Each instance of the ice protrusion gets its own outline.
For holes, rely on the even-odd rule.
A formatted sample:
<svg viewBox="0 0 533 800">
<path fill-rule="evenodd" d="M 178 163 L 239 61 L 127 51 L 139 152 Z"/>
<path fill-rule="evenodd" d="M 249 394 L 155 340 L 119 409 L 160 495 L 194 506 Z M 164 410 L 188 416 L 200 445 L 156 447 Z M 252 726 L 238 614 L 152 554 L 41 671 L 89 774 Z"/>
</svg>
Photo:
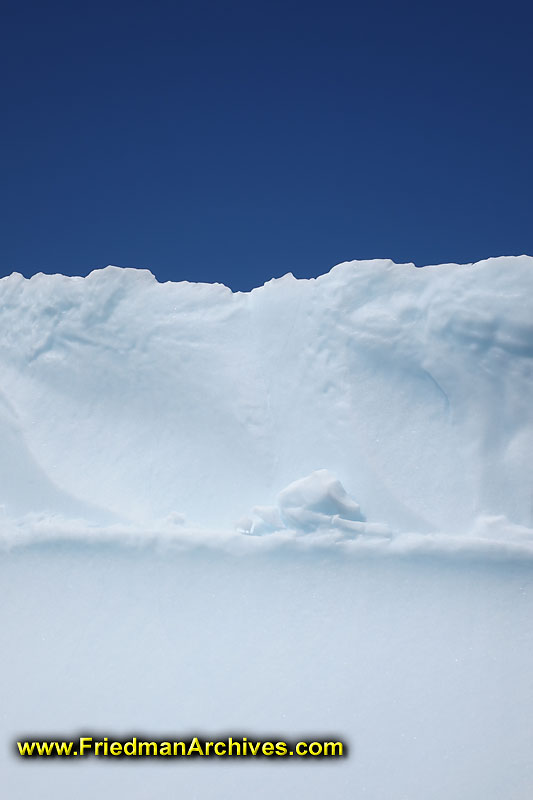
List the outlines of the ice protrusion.
<svg viewBox="0 0 533 800">
<path fill-rule="evenodd" d="M 279 493 L 276 506 L 254 506 L 251 517 L 243 517 L 236 525 L 237 531 L 254 535 L 263 535 L 282 530 L 289 530 L 299 533 L 311 533 L 321 530 L 333 530 L 350 537 L 366 534 L 387 536 L 391 534 L 385 525 L 367 523 L 359 505 L 350 497 L 339 480 L 325 468 L 313 472 L 309 475 L 293 482 Z"/>
<path fill-rule="evenodd" d="M 353 521 L 363 522 L 365 518 L 361 513 L 359 505 L 351 499 L 338 479 L 325 469 L 315 471 L 308 476 L 295 481 L 285 488 L 278 496 L 278 504 L 282 518 L 288 527 L 296 526 L 305 529 L 313 529 L 331 524 L 332 520 L 336 518 Z"/>
</svg>

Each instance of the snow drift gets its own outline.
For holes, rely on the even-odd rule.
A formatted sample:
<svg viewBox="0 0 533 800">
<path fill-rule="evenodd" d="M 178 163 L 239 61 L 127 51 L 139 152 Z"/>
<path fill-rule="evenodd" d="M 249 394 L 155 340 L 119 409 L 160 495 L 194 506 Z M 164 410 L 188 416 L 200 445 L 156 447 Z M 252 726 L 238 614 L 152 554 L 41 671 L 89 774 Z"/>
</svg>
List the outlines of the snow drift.
<svg viewBox="0 0 533 800">
<path fill-rule="evenodd" d="M 89 531 L 123 525 L 154 531 L 183 518 L 188 526 L 265 533 L 278 530 L 312 531 L 336 528 L 352 538 L 354 534 L 485 535 L 506 540 L 511 534 L 530 544 L 533 508 L 530 458 L 533 451 L 533 258 L 496 258 L 472 265 L 417 268 L 382 260 L 341 264 L 317 279 L 299 280 L 288 274 L 248 293 L 235 293 L 220 284 L 158 283 L 149 271 L 108 267 L 85 278 L 37 275 L 28 281 L 16 273 L 0 281 L 0 494 L 5 530 L 14 530 L 49 518 L 75 520 Z"/>
</svg>

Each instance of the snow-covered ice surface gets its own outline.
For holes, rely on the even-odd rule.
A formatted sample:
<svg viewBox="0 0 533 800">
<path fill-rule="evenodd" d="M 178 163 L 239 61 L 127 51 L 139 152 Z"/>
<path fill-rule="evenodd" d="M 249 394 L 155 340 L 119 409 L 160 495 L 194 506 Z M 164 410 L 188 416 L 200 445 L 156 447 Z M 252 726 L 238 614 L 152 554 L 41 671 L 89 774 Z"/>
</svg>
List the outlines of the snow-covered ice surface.
<svg viewBox="0 0 533 800">
<path fill-rule="evenodd" d="M 388 800 L 531 800 L 533 784 L 533 573 L 527 565 L 400 559 L 349 559 L 334 549 L 263 553 L 240 558 L 213 550 L 178 550 L 56 544 L 15 549 L 0 563 L 1 609 L 2 746 L 0 756 L 3 795 L 7 800 L 91 798 L 148 800 L 181 797 L 205 800 L 291 797 Z M 83 731 L 127 737 L 133 732 L 163 738 L 171 733 L 236 734 L 299 738 L 324 734 L 346 739 L 351 751 L 344 761 L 212 762 L 80 761 L 21 762 L 11 752 L 14 736 L 75 734 Z"/>
<path fill-rule="evenodd" d="M 523 257 L 421 268 L 384 261 L 343 263 L 315 281 L 284 277 L 244 295 L 218 285 L 158 283 L 149 272 L 109 267 L 82 278 L 13 275 L 0 281 L 0 577 L 4 599 L 0 612 L 2 782 L 10 798 L 125 797 L 364 797 L 373 800 L 531 800 L 533 782 L 533 258 Z M 156 737 L 173 732 L 276 734 L 291 738 L 331 733 L 350 742 L 350 756 L 341 762 L 218 763 L 21 762 L 10 752 L 14 736 L 75 733 L 90 730 L 123 737 L 134 730 Z"/>
<path fill-rule="evenodd" d="M 491 538 L 528 540 L 525 529 L 533 526 L 532 450 L 533 259 L 522 257 L 493 259 L 473 265 L 417 268 L 385 261 L 343 263 L 318 279 L 296 280 L 289 274 L 249 293 L 233 293 L 222 285 L 159 282 L 147 271 L 108 267 L 84 278 L 38 275 L 28 280 L 16 274 L 0 280 L 0 443 L 0 498 L 7 525 L 30 528 L 55 515 L 102 526 L 125 522 L 151 531 L 183 517 L 190 525 L 230 529 L 256 506 L 275 506 L 277 495 L 290 484 L 318 470 L 328 470 L 360 507 L 367 521 L 388 526 L 393 532 L 440 533 L 463 536 L 488 531 Z"/>
</svg>

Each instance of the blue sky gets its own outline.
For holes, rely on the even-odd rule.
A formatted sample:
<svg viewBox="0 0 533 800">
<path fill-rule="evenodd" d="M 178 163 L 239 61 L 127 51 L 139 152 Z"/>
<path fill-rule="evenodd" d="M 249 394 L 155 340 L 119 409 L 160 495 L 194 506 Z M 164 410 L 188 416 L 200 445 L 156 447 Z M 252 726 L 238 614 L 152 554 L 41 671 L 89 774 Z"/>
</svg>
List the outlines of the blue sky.
<svg viewBox="0 0 533 800">
<path fill-rule="evenodd" d="M 533 253 L 533 170 L 532 13 L 525 3 L 501 5 L 327 2 L 149 2 L 37 3 L 3 2 L 1 107 L 2 116 L 0 272 L 83 274 L 108 264 L 150 268 L 159 279 L 219 281 L 243 290 L 289 271 L 300 277 L 320 274 L 342 260 L 385 256 L 422 265 L 445 261 L 467 262 L 492 255 Z"/>
</svg>

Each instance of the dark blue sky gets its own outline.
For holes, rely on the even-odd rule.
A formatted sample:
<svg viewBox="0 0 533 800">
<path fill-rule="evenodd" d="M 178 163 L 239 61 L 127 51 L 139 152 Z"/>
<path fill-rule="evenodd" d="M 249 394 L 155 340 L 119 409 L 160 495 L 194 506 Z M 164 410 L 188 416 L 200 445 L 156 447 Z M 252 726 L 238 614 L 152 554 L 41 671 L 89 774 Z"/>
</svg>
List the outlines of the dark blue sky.
<svg viewBox="0 0 533 800">
<path fill-rule="evenodd" d="M 424 264 L 445 261 L 472 261 L 491 255 L 533 253 L 533 16 L 526 3 L 470 4 L 326 2 L 166 2 L 3 2 L 1 114 L 2 118 L 0 272 L 83 274 L 108 264 L 151 268 L 159 279 L 220 281 L 244 290 L 291 270 L 297 276 L 318 275 L 344 259 L 384 257 Z"/>
</svg>

